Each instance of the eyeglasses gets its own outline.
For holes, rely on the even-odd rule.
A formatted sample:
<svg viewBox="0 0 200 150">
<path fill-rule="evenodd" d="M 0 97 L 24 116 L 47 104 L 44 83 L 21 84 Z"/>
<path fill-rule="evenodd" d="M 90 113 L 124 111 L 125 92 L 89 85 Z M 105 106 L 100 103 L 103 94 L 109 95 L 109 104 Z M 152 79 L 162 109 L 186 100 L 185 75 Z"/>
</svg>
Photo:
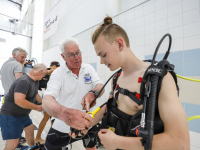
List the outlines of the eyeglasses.
<svg viewBox="0 0 200 150">
<path fill-rule="evenodd" d="M 80 56 L 82 52 L 80 51 L 79 51 L 75 53 L 71 53 L 70 55 L 67 56 L 72 59 L 75 58 L 75 55 Z"/>
</svg>

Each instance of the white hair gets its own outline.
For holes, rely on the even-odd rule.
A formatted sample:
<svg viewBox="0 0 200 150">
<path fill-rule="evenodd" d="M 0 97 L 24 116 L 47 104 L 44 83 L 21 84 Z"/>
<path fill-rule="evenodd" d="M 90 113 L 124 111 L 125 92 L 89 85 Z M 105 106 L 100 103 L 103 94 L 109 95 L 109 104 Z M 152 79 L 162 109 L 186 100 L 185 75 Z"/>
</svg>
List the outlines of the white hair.
<svg viewBox="0 0 200 150">
<path fill-rule="evenodd" d="M 65 38 L 67 39 L 63 39 L 63 40 L 59 42 L 59 47 L 63 54 L 64 54 L 64 48 L 67 44 L 71 43 L 75 43 L 78 47 L 79 46 L 78 43 L 77 39 L 73 38 Z"/>
<path fill-rule="evenodd" d="M 45 65 L 42 63 L 37 63 L 39 64 L 35 64 L 33 67 L 33 71 L 36 73 L 42 70 L 43 70 L 43 73 L 45 73 L 47 68 L 46 65 Z"/>
<path fill-rule="evenodd" d="M 27 54 L 26 50 L 22 49 L 24 48 L 19 47 L 15 48 L 12 52 L 12 55 L 14 55 L 14 52 L 17 56 L 20 52 L 23 52 L 27 57 L 28 53 Z"/>
</svg>

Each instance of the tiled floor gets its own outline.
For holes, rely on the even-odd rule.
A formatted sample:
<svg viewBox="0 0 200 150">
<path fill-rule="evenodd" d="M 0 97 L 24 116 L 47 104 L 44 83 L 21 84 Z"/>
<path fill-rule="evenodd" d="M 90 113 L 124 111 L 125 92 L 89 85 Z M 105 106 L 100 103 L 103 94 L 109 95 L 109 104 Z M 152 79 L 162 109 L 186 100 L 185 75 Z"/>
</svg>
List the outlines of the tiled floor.
<svg viewBox="0 0 200 150">
<path fill-rule="evenodd" d="M 190 136 L 191 150 L 200 150 L 200 134 L 195 132 L 190 131 Z M 30 116 L 35 126 L 38 127 L 38 126 L 40 122 L 43 117 L 43 114 L 39 112 L 35 111 L 32 111 L 30 114 Z M 72 145 L 72 150 L 84 150 L 85 148 L 84 149 L 81 139 L 80 141 L 74 142 Z M 48 121 L 42 134 L 42 138 L 45 139 L 46 135 L 47 135 L 48 131 L 50 128 L 50 121 Z M 3 141 L 1 135 L 1 131 L 0 134 L 0 150 L 4 150 L 3 149 L 5 145 L 5 141 Z M 102 150 L 107 150 L 104 147 L 100 147 L 97 149 Z M 35 132 L 35 136 L 37 132 L 37 131 L 36 129 Z M 0 102 L 0 106 L 1 108 L 1 104 Z M 27 145 L 26 143 L 25 145 Z"/>
</svg>

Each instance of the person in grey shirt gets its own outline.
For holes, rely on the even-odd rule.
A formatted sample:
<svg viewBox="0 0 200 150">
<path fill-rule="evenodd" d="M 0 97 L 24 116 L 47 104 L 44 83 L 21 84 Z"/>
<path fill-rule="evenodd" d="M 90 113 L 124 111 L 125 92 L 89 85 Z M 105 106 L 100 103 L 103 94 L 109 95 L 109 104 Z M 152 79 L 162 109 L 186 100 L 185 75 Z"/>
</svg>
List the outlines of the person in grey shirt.
<svg viewBox="0 0 200 150">
<path fill-rule="evenodd" d="M 10 88 L 10 87 L 15 80 L 21 76 L 22 76 L 22 65 L 24 62 L 28 54 L 25 50 L 19 47 L 17 48 L 15 48 L 12 52 L 13 57 L 11 57 L 3 64 L 1 69 L 0 72 L 1 76 L 2 84 L 4 90 L 4 94 L 5 96 L 8 92 Z"/>
<path fill-rule="evenodd" d="M 28 54 L 25 50 L 20 47 L 16 47 L 12 52 L 12 56 L 14 57 L 10 57 L 2 66 L 1 71 L 0 69 L 1 80 L 4 91 L 4 97 L 2 103 L 3 104 L 6 96 L 12 84 L 15 80 L 21 76 L 22 76 L 22 65 L 24 62 Z M 25 138 L 21 136 L 19 144 L 25 143 L 26 142 Z M 20 148 L 23 148 L 23 146 L 21 145 L 17 146 Z"/>
</svg>

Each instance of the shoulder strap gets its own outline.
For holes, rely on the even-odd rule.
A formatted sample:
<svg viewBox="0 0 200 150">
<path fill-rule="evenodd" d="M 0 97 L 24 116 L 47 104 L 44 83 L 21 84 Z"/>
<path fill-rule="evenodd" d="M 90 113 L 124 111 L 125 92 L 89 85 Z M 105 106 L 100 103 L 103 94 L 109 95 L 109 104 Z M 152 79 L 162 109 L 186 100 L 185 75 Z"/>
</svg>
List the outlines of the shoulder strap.
<svg viewBox="0 0 200 150">
<path fill-rule="evenodd" d="M 122 71 L 122 69 L 121 69 L 117 71 L 113 77 L 113 92 L 114 90 L 115 89 L 118 78 L 120 75 Z"/>
</svg>

